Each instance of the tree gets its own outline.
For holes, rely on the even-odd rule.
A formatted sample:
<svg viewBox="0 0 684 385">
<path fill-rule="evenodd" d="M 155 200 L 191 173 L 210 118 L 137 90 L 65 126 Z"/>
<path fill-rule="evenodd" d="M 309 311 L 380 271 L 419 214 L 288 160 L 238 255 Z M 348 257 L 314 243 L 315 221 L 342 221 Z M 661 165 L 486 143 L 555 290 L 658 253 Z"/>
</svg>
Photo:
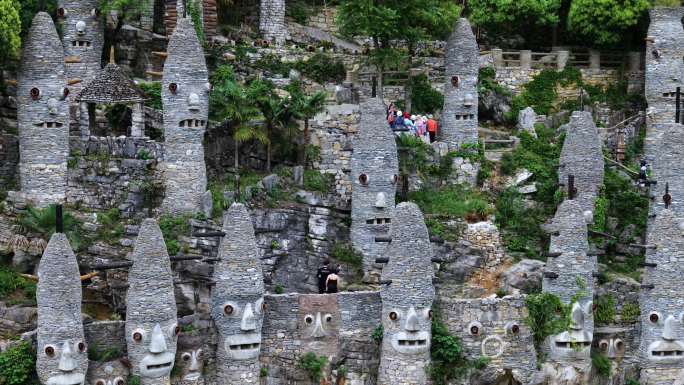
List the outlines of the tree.
<svg viewBox="0 0 684 385">
<path fill-rule="evenodd" d="M 378 68 L 378 95 L 382 98 L 382 75 L 385 68 L 402 57 L 390 44 L 392 40 L 402 40 L 406 42 L 408 47 L 408 64 L 410 69 L 417 44 L 422 41 L 432 39 L 444 39 L 450 32 L 454 23 L 460 14 L 460 8 L 453 0 L 414 0 L 410 1 L 402 0 L 344 0 L 339 7 L 337 22 L 341 33 L 347 36 L 368 36 L 372 38 L 374 50 L 371 54 L 371 60 Z M 410 87 L 408 87 L 406 105 L 410 107 Z"/>
<path fill-rule="evenodd" d="M 4 48 L 0 53 L 0 63 L 4 63 L 9 60 L 18 59 L 21 48 L 21 40 L 20 36 L 21 32 L 20 9 L 19 3 L 15 0 L 0 0 L 0 46 Z"/>
<path fill-rule="evenodd" d="M 234 159 L 236 192 L 239 193 L 239 148 L 241 143 L 253 140 L 257 140 L 262 143 L 266 143 L 268 139 L 262 128 L 250 123 L 259 116 L 259 110 L 256 106 L 247 88 L 236 82 L 232 67 L 225 65 L 218 68 L 212 78 L 213 88 L 210 97 L 210 118 L 215 121 L 222 122 L 227 121 L 233 130 L 233 138 L 235 143 L 234 152 Z"/>
<path fill-rule="evenodd" d="M 299 163 L 305 166 L 308 164 L 306 159 L 305 152 L 310 140 L 309 135 L 309 120 L 315 116 L 318 113 L 324 110 L 326 98 L 326 94 L 324 92 L 320 91 L 310 95 L 305 94 L 302 89 L 300 83 L 296 82 L 291 84 L 288 89 L 292 97 L 292 106 L 295 117 L 304 121 L 303 144 L 300 148 L 298 156 Z"/>
<path fill-rule="evenodd" d="M 580 35 L 589 41 L 593 41 L 598 45 L 614 45 L 619 43 L 629 36 L 632 29 L 644 18 L 650 6 L 649 0 L 572 0 L 568 17 L 568 27 L 569 31 Z"/>
</svg>

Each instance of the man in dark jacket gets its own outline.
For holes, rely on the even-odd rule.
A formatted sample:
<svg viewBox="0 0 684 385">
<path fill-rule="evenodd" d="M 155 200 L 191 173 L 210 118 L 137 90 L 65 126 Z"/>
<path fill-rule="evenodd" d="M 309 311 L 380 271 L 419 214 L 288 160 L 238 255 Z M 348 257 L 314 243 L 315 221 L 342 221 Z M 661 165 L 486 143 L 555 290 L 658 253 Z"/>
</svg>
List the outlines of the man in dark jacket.
<svg viewBox="0 0 684 385">
<path fill-rule="evenodd" d="M 330 261 L 326 259 L 323 263 L 323 266 L 319 267 L 317 271 L 317 275 L 318 285 L 319 294 L 322 294 L 326 292 L 326 281 L 328 276 L 332 271 L 330 267 Z"/>
</svg>

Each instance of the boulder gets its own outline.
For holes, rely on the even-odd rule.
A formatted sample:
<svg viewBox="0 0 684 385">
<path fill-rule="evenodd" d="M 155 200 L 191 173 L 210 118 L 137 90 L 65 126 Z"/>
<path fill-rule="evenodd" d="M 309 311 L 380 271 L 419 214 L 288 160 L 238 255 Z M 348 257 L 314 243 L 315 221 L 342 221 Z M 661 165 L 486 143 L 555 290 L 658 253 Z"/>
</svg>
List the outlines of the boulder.
<svg viewBox="0 0 684 385">
<path fill-rule="evenodd" d="M 519 112 L 518 119 L 518 129 L 527 132 L 531 135 L 536 138 L 537 137 L 536 132 L 534 126 L 537 120 L 537 115 L 531 107 L 527 107 Z"/>
<path fill-rule="evenodd" d="M 507 293 L 512 294 L 521 292 L 524 293 L 529 293 L 541 290 L 541 287 L 543 270 L 545 263 L 538 260 L 524 259 L 511 267 L 503 273 L 502 277 L 503 281 L 503 288 Z"/>
</svg>

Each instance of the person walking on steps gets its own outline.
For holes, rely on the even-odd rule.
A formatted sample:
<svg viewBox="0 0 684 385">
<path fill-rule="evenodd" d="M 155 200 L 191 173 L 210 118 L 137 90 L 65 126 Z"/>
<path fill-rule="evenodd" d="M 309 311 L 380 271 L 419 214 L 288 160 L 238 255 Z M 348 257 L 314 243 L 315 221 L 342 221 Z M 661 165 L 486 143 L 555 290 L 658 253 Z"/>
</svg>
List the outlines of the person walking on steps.
<svg viewBox="0 0 684 385">
<path fill-rule="evenodd" d="M 333 293 L 337 293 L 338 291 L 338 282 L 339 278 L 338 274 L 340 270 L 340 266 L 338 264 L 338 267 L 331 272 L 328 276 L 326 280 L 326 293 L 332 294 Z"/>
<path fill-rule="evenodd" d="M 319 294 L 322 294 L 326 292 L 327 278 L 332 272 L 330 268 L 330 261 L 326 259 L 323 263 L 323 266 L 319 267 L 317 273 L 317 278 Z"/>
</svg>

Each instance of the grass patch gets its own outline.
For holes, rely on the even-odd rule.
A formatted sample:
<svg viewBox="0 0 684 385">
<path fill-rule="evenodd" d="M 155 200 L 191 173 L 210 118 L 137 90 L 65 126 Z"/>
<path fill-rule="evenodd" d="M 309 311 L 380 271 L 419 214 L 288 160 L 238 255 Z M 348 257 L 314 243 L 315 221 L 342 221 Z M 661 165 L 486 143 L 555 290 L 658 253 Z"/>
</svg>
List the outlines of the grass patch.
<svg viewBox="0 0 684 385">
<path fill-rule="evenodd" d="M 36 283 L 21 276 L 21 275 L 10 268 L 5 266 L 0 266 L 0 298 L 6 298 L 8 305 L 12 305 L 22 303 L 35 303 L 36 291 Z"/>
<path fill-rule="evenodd" d="M 615 300 L 612 295 L 606 294 L 598 297 L 596 303 L 595 320 L 597 324 L 602 325 L 612 324 L 615 320 L 616 306 Z"/>
<path fill-rule="evenodd" d="M 190 235 L 190 231 L 189 216 L 175 216 L 166 214 L 162 216 L 159 221 L 159 225 L 165 241 L 169 255 L 176 255 L 180 250 L 179 237 L 183 235 Z"/>
<path fill-rule="evenodd" d="M 304 170 L 304 189 L 308 191 L 314 191 L 319 192 L 324 194 L 328 194 L 333 188 L 335 180 L 335 175 L 327 173 L 322 173 L 317 170 Z"/>
<path fill-rule="evenodd" d="M 97 234 L 97 238 L 110 244 L 113 244 L 119 240 L 124 235 L 124 226 L 121 220 L 120 211 L 118 208 L 113 208 L 105 212 L 97 213 L 97 220 L 100 225 Z"/>
<path fill-rule="evenodd" d="M 417 204 L 425 215 L 436 215 L 454 218 L 460 218 L 472 221 L 484 220 L 492 212 L 485 194 L 479 191 L 463 185 L 454 185 L 439 189 L 429 187 L 413 192 L 409 193 L 409 199 Z"/>
<path fill-rule="evenodd" d="M 327 358 L 324 356 L 317 356 L 315 353 L 309 352 L 299 358 L 298 367 L 306 372 L 309 378 L 316 383 L 320 381 L 322 374 L 323 370 L 327 363 Z"/>
<path fill-rule="evenodd" d="M 637 322 L 640 315 L 640 308 L 638 303 L 633 303 L 625 303 L 622 307 L 620 314 L 620 318 L 622 322 L 629 323 Z"/>
</svg>

